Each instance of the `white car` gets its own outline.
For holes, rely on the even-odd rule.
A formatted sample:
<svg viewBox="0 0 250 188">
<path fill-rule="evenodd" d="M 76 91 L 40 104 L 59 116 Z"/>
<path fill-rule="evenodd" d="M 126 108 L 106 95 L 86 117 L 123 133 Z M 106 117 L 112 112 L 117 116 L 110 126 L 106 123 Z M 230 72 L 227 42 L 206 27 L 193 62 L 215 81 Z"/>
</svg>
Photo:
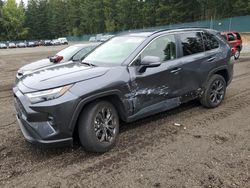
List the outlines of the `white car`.
<svg viewBox="0 0 250 188">
<path fill-rule="evenodd" d="M 89 44 L 78 44 L 70 46 L 60 51 L 53 56 L 45 59 L 42 59 L 26 65 L 20 68 L 17 73 L 16 78 L 16 82 L 18 82 L 21 78 L 22 77 L 38 70 L 45 69 L 48 67 L 52 66 L 59 63 L 75 63 L 79 61 L 88 53 L 98 46 L 101 43 L 91 43 Z"/>
<path fill-rule="evenodd" d="M 57 39 L 60 43 L 60 44 L 64 45 L 68 45 L 68 40 L 65 38 L 59 38 Z"/>
<path fill-rule="evenodd" d="M 7 45 L 3 43 L 0 43 L 0 49 L 7 49 Z"/>
<path fill-rule="evenodd" d="M 51 41 L 51 44 L 54 45 L 61 45 L 61 42 L 57 39 L 55 39 Z"/>
</svg>

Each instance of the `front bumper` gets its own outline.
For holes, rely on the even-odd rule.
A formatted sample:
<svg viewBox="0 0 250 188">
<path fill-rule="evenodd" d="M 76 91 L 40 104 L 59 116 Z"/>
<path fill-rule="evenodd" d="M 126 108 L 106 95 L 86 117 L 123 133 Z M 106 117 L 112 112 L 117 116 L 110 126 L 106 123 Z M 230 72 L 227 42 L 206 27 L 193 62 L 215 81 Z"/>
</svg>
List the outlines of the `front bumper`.
<svg viewBox="0 0 250 188">
<path fill-rule="evenodd" d="M 16 117 L 20 128 L 22 132 L 22 133 L 27 141 L 33 144 L 35 144 L 47 147 L 55 147 L 71 145 L 70 146 L 73 144 L 73 140 L 71 136 L 71 138 L 58 139 L 52 140 L 43 140 L 35 130 L 33 130 L 33 129 L 29 123 L 23 119 L 19 117 L 18 113 Z M 42 124 L 41 126 L 43 126 Z"/>
<path fill-rule="evenodd" d="M 31 143 L 41 145 L 48 147 L 68 146 L 73 144 L 73 138 L 72 138 L 74 128 L 70 127 L 70 123 L 75 107 L 77 103 L 77 97 L 69 92 L 63 96 L 51 101 L 44 102 L 36 104 L 31 104 L 21 91 L 14 87 L 15 106 L 17 114 L 17 120 L 20 128 L 26 140 Z"/>
</svg>

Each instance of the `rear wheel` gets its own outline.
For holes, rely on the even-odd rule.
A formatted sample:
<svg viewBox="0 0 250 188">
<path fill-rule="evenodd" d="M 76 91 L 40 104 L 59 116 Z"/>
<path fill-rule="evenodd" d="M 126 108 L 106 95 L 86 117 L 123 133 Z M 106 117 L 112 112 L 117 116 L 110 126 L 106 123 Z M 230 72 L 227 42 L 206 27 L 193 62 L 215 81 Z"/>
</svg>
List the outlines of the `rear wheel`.
<svg viewBox="0 0 250 188">
<path fill-rule="evenodd" d="M 240 50 L 241 49 L 237 48 L 234 55 L 235 60 L 239 59 L 240 55 Z"/>
<path fill-rule="evenodd" d="M 119 118 L 116 110 L 112 104 L 106 101 L 99 101 L 90 104 L 84 109 L 80 116 L 78 123 L 78 132 L 81 144 L 87 151 L 94 152 L 105 152 L 111 149 L 114 145 L 118 135 L 119 131 Z"/>
<path fill-rule="evenodd" d="M 205 91 L 201 98 L 200 99 L 201 104 L 205 107 L 210 108 L 214 108 L 220 105 L 222 102 L 225 96 L 226 90 L 226 82 L 224 78 L 220 75 L 214 74 L 209 80 L 206 86 Z"/>
</svg>

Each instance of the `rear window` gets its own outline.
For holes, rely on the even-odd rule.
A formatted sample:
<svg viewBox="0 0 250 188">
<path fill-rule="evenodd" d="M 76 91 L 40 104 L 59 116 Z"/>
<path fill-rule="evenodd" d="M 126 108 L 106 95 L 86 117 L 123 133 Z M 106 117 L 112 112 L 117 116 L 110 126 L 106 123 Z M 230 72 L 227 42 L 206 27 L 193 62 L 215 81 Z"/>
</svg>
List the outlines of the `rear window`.
<svg viewBox="0 0 250 188">
<path fill-rule="evenodd" d="M 204 39 L 205 52 L 206 51 L 207 51 L 218 48 L 219 47 L 219 43 L 214 35 L 209 33 L 203 33 Z M 222 35 L 223 38 L 226 38 L 224 37 L 226 36 Z"/>
<path fill-rule="evenodd" d="M 183 56 L 186 56 L 202 52 L 204 51 L 203 42 L 202 37 L 200 32 L 190 32 L 186 33 L 180 34 L 180 39 L 182 46 L 183 52 Z"/>
<path fill-rule="evenodd" d="M 241 40 L 241 37 L 239 33 L 235 33 L 237 38 L 237 40 Z"/>
<path fill-rule="evenodd" d="M 235 39 L 234 35 L 232 33 L 228 33 L 227 35 L 228 37 L 228 41 L 234 41 Z"/>
</svg>

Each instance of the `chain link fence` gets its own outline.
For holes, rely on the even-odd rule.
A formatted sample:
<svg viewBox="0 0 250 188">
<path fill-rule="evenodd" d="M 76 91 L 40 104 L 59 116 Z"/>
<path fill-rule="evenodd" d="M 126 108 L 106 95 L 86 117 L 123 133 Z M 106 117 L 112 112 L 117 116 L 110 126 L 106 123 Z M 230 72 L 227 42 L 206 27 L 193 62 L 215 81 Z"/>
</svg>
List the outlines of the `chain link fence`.
<svg viewBox="0 0 250 188">
<path fill-rule="evenodd" d="M 202 27 L 214 29 L 220 31 L 231 31 L 246 32 L 246 33 L 250 32 L 250 15 L 248 16 L 244 16 L 227 18 L 216 20 L 212 19 L 210 20 L 191 22 L 178 24 L 174 24 L 161 26 L 147 28 L 134 30 L 125 31 L 121 31 L 116 33 L 108 33 L 109 34 L 117 34 L 125 32 L 132 32 L 149 31 L 163 29 L 170 29 L 186 27 Z M 92 37 L 96 36 L 94 33 L 93 35 L 89 35 L 75 36 L 69 36 L 66 38 L 70 41 L 88 41 L 90 37 Z M 103 35 L 107 34 L 107 33 L 103 33 Z"/>
</svg>

